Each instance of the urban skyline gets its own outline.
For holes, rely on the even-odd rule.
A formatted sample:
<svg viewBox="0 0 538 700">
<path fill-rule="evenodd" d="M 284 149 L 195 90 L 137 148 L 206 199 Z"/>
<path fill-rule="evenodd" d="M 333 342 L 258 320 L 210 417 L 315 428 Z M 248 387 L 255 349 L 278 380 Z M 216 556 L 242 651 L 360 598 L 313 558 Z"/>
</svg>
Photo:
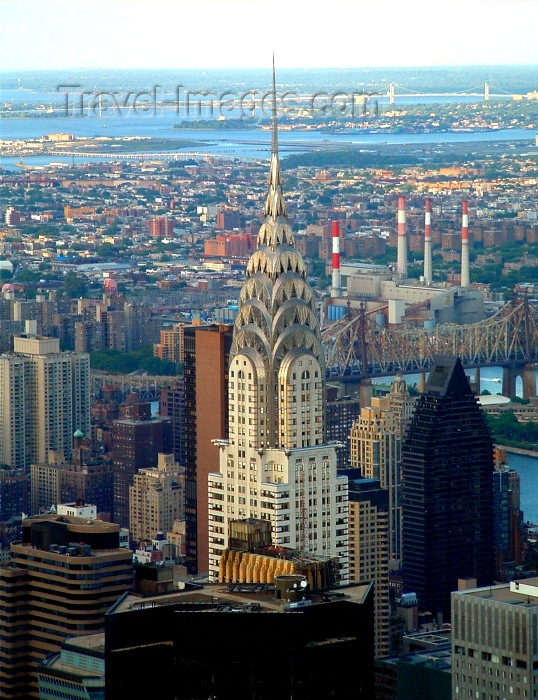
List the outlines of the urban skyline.
<svg viewBox="0 0 538 700">
<path fill-rule="evenodd" d="M 9 695 L 61 697 L 66 681 L 103 687 L 116 698 L 120 688 L 168 697 L 268 698 L 348 697 L 349 691 L 368 700 L 449 700 L 474 687 L 473 671 L 480 672 L 482 700 L 502 700 L 513 675 L 524 696 L 538 694 L 538 655 L 523 654 L 534 613 L 513 616 L 518 632 L 505 623 L 504 598 L 523 603 L 515 579 L 529 578 L 527 608 L 538 601 L 538 524 L 522 520 L 520 476 L 508 465 L 511 448 L 533 457 L 538 438 L 538 206 L 537 198 L 538 92 L 534 88 L 498 95 L 482 82 L 479 101 L 397 110 L 391 82 L 381 125 L 365 109 L 344 126 L 277 105 L 275 62 L 345 61 L 363 51 L 433 63 L 450 54 L 467 66 L 471 56 L 494 48 L 500 63 L 519 38 L 520 55 L 531 61 L 535 6 L 528 3 L 386 2 L 291 3 L 241 2 L 80 2 L 75 22 L 71 3 L 24 1 L 10 6 L 10 31 L 41 51 L 50 26 L 59 38 L 44 59 L 75 67 L 74 56 L 136 61 L 183 59 L 214 61 L 217 49 L 228 61 L 264 65 L 263 83 L 270 83 L 265 52 L 273 49 L 271 125 L 240 126 L 234 142 L 270 147 L 270 159 L 181 151 L 192 143 L 138 132 L 116 141 L 107 118 L 91 136 L 54 126 L 55 106 L 38 99 L 0 101 L 0 114 L 16 126 L 37 121 L 42 136 L 1 139 L 0 152 L 15 160 L 0 170 L 0 449 L 6 444 L 0 476 L 0 624 L 8 632 L 0 683 Z M 428 135 L 432 141 L 367 148 L 330 142 L 364 125 L 379 133 Z M 278 113 L 284 131 L 317 131 L 318 145 L 280 163 Z M 92 633 L 86 650 L 96 676 L 84 679 L 68 638 Z M 210 131 L 206 142 L 225 142 L 231 125 L 221 118 L 184 129 Z M 497 395 L 482 390 L 480 372 L 495 363 Z M 476 142 L 476 133 L 517 130 L 518 138 Z M 443 21 L 443 33 L 457 37 L 442 53 L 431 25 Z M 486 610 L 499 615 L 501 634 L 488 637 Z M 501 40 L 509 6 L 522 9 Z M 395 377 L 389 389 L 373 383 L 379 377 Z M 469 135 L 458 147 L 450 138 L 455 131 Z M 437 129 L 450 136 L 445 147 L 436 142 Z M 98 571 L 90 585 L 78 570 Z M 49 640 L 42 625 L 56 614 Z M 492 604 L 483 602 L 479 586 L 487 586 Z M 257 38 L 275 33 L 271 49 Z M 404 378 L 411 369 L 419 379 L 413 387 Z M 472 611 L 474 629 L 469 634 L 464 617 Z M 21 6 L 36 13 L 21 22 Z M 360 33 L 369 20 L 378 30 Z"/>
</svg>

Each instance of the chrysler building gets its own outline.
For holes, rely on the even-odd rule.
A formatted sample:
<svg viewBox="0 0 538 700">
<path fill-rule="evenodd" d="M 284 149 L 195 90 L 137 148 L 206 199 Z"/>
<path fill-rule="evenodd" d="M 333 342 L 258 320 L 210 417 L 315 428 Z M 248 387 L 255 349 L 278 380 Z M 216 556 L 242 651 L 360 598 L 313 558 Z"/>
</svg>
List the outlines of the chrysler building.
<svg viewBox="0 0 538 700">
<path fill-rule="evenodd" d="M 219 474 L 209 474 L 209 564 L 211 580 L 218 580 L 220 555 L 228 546 L 230 520 L 253 518 L 271 521 L 272 545 L 295 549 L 306 554 L 338 558 L 340 583 L 346 583 L 348 576 L 348 478 L 337 475 L 336 447 L 326 443 L 325 418 L 325 364 L 314 294 L 308 282 L 304 261 L 296 249 L 283 195 L 277 141 L 275 74 L 273 68 L 272 148 L 268 188 L 263 221 L 257 237 L 257 246 L 248 263 L 245 282 L 240 293 L 229 363 L 228 390 L 228 440 L 215 440 L 220 452 Z"/>
</svg>

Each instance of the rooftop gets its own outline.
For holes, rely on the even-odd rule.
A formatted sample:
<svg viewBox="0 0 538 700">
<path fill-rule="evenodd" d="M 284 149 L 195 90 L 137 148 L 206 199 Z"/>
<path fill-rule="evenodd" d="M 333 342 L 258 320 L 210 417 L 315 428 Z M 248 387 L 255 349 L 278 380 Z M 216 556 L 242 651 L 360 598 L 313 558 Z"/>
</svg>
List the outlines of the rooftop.
<svg viewBox="0 0 538 700">
<path fill-rule="evenodd" d="M 119 531 L 119 524 L 108 522 L 101 520 L 87 519 L 89 518 L 61 514 L 47 513 L 43 514 L 30 516 L 24 519 L 22 525 L 26 526 L 43 521 L 54 521 L 66 524 L 70 524 L 78 526 L 88 526 L 88 531 L 93 530 L 109 531 L 114 532 Z"/>
<path fill-rule="evenodd" d="M 278 600 L 274 594 L 274 586 L 269 584 L 208 584 L 194 588 L 186 587 L 171 593 L 147 596 L 136 593 L 126 593 L 106 614 L 114 614 L 152 607 L 177 605 L 186 606 L 191 610 L 198 608 L 200 612 L 220 611 L 224 610 L 250 612 L 283 612 L 293 608 L 293 602 L 289 608 L 285 599 Z M 311 593 L 306 596 L 307 604 L 325 604 L 339 600 L 346 600 L 358 603 L 363 603 L 372 585 L 371 583 L 343 586 L 317 593 Z M 300 601 L 295 607 L 304 606 Z"/>
<path fill-rule="evenodd" d="M 522 605 L 528 607 L 538 607 L 538 577 L 530 578 L 495 586 L 478 588 L 455 592 L 454 595 L 467 595 L 475 598 L 490 599 L 496 602 L 512 605 Z"/>
<path fill-rule="evenodd" d="M 77 647 L 82 651 L 95 651 L 104 653 L 105 645 L 104 633 L 98 633 L 96 634 L 70 638 L 64 641 L 64 645 L 68 645 L 71 647 Z"/>
</svg>

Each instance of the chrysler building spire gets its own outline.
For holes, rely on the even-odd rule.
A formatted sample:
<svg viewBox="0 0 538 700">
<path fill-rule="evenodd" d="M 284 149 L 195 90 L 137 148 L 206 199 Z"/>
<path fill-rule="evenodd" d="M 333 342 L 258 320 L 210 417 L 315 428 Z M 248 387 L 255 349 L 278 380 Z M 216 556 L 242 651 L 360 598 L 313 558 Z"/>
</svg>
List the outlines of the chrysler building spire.
<svg viewBox="0 0 538 700">
<path fill-rule="evenodd" d="M 345 582 L 348 576 L 347 533 L 340 525 L 347 522 L 347 478 L 337 474 L 335 447 L 326 443 L 325 420 L 325 363 L 314 293 L 307 280 L 306 268 L 301 255 L 297 252 L 284 201 L 278 152 L 276 84 L 273 60 L 272 145 L 267 199 L 264 208 L 264 219 L 258 234 L 256 248 L 247 265 L 245 281 L 240 293 L 228 369 L 228 440 L 216 442 L 220 450 L 220 473 L 209 475 L 209 527 L 214 534 L 209 545 L 210 577 L 214 580 L 224 580 L 222 553 L 228 545 L 231 520 L 252 518 L 270 521 L 272 544 L 314 554 L 334 557 L 337 565 L 336 579 Z"/>
<path fill-rule="evenodd" d="M 257 447 L 298 447 L 323 443 L 325 434 L 324 415 L 325 360 L 322 346 L 314 294 L 306 278 L 306 268 L 301 255 L 297 252 L 283 197 L 278 151 L 275 91 L 272 118 L 272 149 L 268 193 L 264 211 L 265 217 L 257 238 L 257 248 L 248 262 L 245 283 L 240 293 L 230 359 L 246 353 L 254 364 L 261 383 L 271 389 L 257 393 L 258 415 L 263 417 L 257 428 L 254 442 Z M 308 422 L 308 431 L 292 429 L 291 414 L 287 413 L 279 389 L 288 385 L 287 374 L 297 377 L 297 368 L 291 369 L 300 353 L 305 355 L 304 364 L 315 369 L 307 373 L 315 391 L 308 395 L 312 417 Z M 275 75 L 273 66 L 273 90 L 275 90 Z"/>
<path fill-rule="evenodd" d="M 269 182 L 269 188 L 264 210 L 265 217 L 271 217 L 275 222 L 279 216 L 287 217 L 286 209 L 283 197 L 280 169 L 278 150 L 277 108 L 277 97 L 275 72 L 274 53 L 273 55 L 273 71 L 272 78 L 273 86 L 272 113 L 271 117 L 272 129 L 271 161 L 270 165 Z"/>
</svg>

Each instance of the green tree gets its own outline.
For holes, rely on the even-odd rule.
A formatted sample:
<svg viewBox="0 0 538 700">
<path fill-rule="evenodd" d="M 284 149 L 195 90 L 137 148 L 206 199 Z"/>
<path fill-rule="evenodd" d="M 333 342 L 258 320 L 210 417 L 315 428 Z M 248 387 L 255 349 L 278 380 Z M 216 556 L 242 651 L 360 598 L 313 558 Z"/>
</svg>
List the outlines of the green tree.
<svg viewBox="0 0 538 700">
<path fill-rule="evenodd" d="M 86 294 L 87 288 L 85 278 L 80 276 L 75 271 L 69 271 L 65 277 L 60 291 L 66 296 L 70 298 L 77 298 L 82 297 Z"/>
</svg>

